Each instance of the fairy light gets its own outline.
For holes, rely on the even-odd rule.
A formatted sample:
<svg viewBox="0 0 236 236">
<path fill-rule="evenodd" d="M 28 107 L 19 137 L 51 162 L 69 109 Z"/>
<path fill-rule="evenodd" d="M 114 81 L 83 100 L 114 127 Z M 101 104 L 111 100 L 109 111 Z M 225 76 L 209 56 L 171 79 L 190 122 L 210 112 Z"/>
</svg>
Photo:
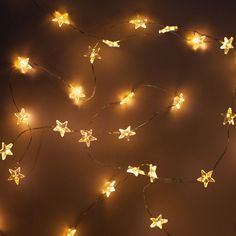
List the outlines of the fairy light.
<svg viewBox="0 0 236 236">
<path fill-rule="evenodd" d="M 203 49 L 202 50 L 206 49 L 206 44 L 205 39 L 206 41 L 206 37 L 207 36 L 203 35 L 200 34 L 196 32 L 189 38 L 188 43 L 192 46 L 193 50 Z"/>
<path fill-rule="evenodd" d="M 180 94 L 174 97 L 174 99 L 173 103 L 172 108 L 175 109 L 179 110 L 182 106 L 185 101 L 183 94 L 184 93 L 180 93 Z"/>
<path fill-rule="evenodd" d="M 158 31 L 160 35 L 161 34 L 164 34 L 168 32 L 178 31 L 176 30 L 178 30 L 178 26 L 167 26 L 163 28 Z"/>
<path fill-rule="evenodd" d="M 147 19 L 140 16 L 138 16 L 135 18 L 130 20 L 129 23 L 134 25 L 135 29 L 135 30 L 139 28 L 145 28 L 145 29 L 147 28 L 146 24 L 148 21 Z"/>
<path fill-rule="evenodd" d="M 20 112 L 14 114 L 17 118 L 17 125 L 24 124 L 28 125 L 29 123 L 30 115 L 28 112 L 27 114 L 25 110 L 23 107 L 20 111 Z"/>
<path fill-rule="evenodd" d="M 86 97 L 83 91 L 83 88 L 81 86 L 75 87 L 71 86 L 70 89 L 69 98 L 73 100 L 75 103 L 75 104 L 79 105 L 84 99 Z"/>
<path fill-rule="evenodd" d="M 200 176 L 197 180 L 198 182 L 202 182 L 203 183 L 205 188 L 207 188 L 209 183 L 212 183 L 216 181 L 212 178 L 213 172 L 213 170 L 212 170 L 208 172 L 203 171 L 205 170 L 201 170 L 201 178 Z"/>
<path fill-rule="evenodd" d="M 77 230 L 74 228 L 68 228 L 66 231 L 65 236 L 74 236 L 76 234 Z"/>
<path fill-rule="evenodd" d="M 28 71 L 32 69 L 32 67 L 29 63 L 29 58 L 21 57 L 17 57 L 17 58 L 14 62 L 14 67 L 22 73 L 22 74 L 26 74 Z"/>
<path fill-rule="evenodd" d="M 150 178 L 150 182 L 152 183 L 156 180 L 154 179 L 158 179 L 156 172 L 157 166 L 150 164 L 149 166 L 149 170 L 148 175 Z"/>
<path fill-rule="evenodd" d="M 152 228 L 153 228 L 157 227 L 161 229 L 163 228 L 163 224 L 169 223 L 168 222 L 168 220 L 167 219 L 163 219 L 161 214 L 156 218 L 150 218 L 150 219 L 152 222 L 150 226 Z"/>
<path fill-rule="evenodd" d="M 102 41 L 102 42 L 110 47 L 115 47 L 119 48 L 120 47 L 119 43 L 120 41 L 119 40 L 117 41 L 103 40 Z"/>
<path fill-rule="evenodd" d="M 141 167 L 136 167 L 128 166 L 127 173 L 130 173 L 136 176 L 136 177 L 140 175 L 145 175 L 145 172 L 144 171 L 139 168 Z"/>
<path fill-rule="evenodd" d="M 53 130 L 53 131 L 58 132 L 59 132 L 61 137 L 64 137 L 65 133 L 69 133 L 72 131 L 66 126 L 68 125 L 68 121 L 62 122 L 61 122 L 58 120 L 56 120 L 56 126 Z"/>
<path fill-rule="evenodd" d="M 98 46 L 98 44 L 97 44 L 93 47 L 90 46 L 88 47 L 89 51 L 88 53 L 84 55 L 84 57 L 88 57 L 90 59 L 90 63 L 92 64 L 94 63 L 96 59 L 100 60 L 103 58 L 99 55 L 100 49 Z"/>
<path fill-rule="evenodd" d="M 226 124 L 230 125 L 234 125 L 234 119 L 236 116 L 235 112 L 234 114 L 231 107 L 229 107 L 227 111 L 227 113 L 223 113 L 220 115 L 224 116 L 224 118 L 223 125 L 227 125 Z"/>
<path fill-rule="evenodd" d="M 8 155 L 12 156 L 13 154 L 11 150 L 11 149 L 13 146 L 13 144 L 11 143 L 7 145 L 3 142 L 2 143 L 2 147 L 0 151 L 0 153 L 3 161 L 4 160 L 6 159 Z"/>
<path fill-rule="evenodd" d="M 135 95 L 134 92 L 131 92 L 123 98 L 122 99 L 120 102 L 120 105 L 126 104 L 130 102 L 134 96 Z"/>
<path fill-rule="evenodd" d="M 115 192 L 115 183 L 117 182 L 113 181 L 111 182 L 107 182 L 105 185 L 102 193 L 105 195 L 106 195 L 107 198 L 110 197 L 111 193 L 114 192 Z"/>
<path fill-rule="evenodd" d="M 9 169 L 10 174 L 10 178 L 9 176 L 8 181 L 14 181 L 16 185 L 19 185 L 20 183 L 20 179 L 25 178 L 25 177 L 21 172 L 21 167 L 19 167 L 15 169 Z"/>
<path fill-rule="evenodd" d="M 55 11 L 53 15 L 55 17 L 51 20 L 54 22 L 58 23 L 59 27 L 60 27 L 64 26 L 62 25 L 65 24 L 69 25 L 70 23 L 69 18 L 69 14 L 67 13 L 60 13 L 59 11 Z"/>
<path fill-rule="evenodd" d="M 220 41 L 222 45 L 220 48 L 221 49 L 225 50 L 224 51 L 224 54 L 228 54 L 229 50 L 234 48 L 234 46 L 232 45 L 234 38 L 232 37 L 228 39 L 227 37 L 224 37 L 224 41 Z"/>
<path fill-rule="evenodd" d="M 131 126 L 129 126 L 125 129 L 119 129 L 120 134 L 118 138 L 118 139 L 122 139 L 126 138 L 128 142 L 129 140 L 130 142 L 130 137 L 135 135 L 137 133 L 131 130 Z"/>
<path fill-rule="evenodd" d="M 88 148 L 89 148 L 92 141 L 96 141 L 97 139 L 96 137 L 92 136 L 92 131 L 93 133 L 92 129 L 88 130 L 81 130 L 80 132 L 82 136 L 82 138 L 78 141 L 81 143 L 85 143 Z"/>
</svg>

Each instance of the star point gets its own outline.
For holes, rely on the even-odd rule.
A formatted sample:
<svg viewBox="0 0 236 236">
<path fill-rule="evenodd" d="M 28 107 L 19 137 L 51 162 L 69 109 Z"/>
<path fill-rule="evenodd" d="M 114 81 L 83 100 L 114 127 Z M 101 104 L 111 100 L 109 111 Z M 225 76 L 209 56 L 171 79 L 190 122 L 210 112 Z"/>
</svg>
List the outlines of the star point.
<svg viewBox="0 0 236 236">
<path fill-rule="evenodd" d="M 72 131 L 66 126 L 68 125 L 68 121 L 62 122 L 61 122 L 58 120 L 56 120 L 56 126 L 53 130 L 53 131 L 58 132 L 59 132 L 61 137 L 64 137 L 65 133 L 69 133 Z"/>
<path fill-rule="evenodd" d="M 103 192 L 104 196 L 105 194 L 107 198 L 110 197 L 111 193 L 114 192 L 115 192 L 115 183 L 117 182 L 113 181 L 111 182 L 107 182 L 104 187 Z"/>
<path fill-rule="evenodd" d="M 96 137 L 92 136 L 92 131 L 93 133 L 92 129 L 88 130 L 81 130 L 80 132 L 82 136 L 82 138 L 78 141 L 81 143 L 85 143 L 88 148 L 89 148 L 92 141 L 96 141 L 97 139 Z"/>
<path fill-rule="evenodd" d="M 58 26 L 60 27 L 64 26 L 62 25 L 65 24 L 69 25 L 70 23 L 69 18 L 69 14 L 67 13 L 60 13 L 59 11 L 55 11 L 53 15 L 54 15 L 54 19 L 53 17 L 52 21 L 58 23 Z"/>
<path fill-rule="evenodd" d="M 227 37 L 224 37 L 224 41 L 220 41 L 222 45 L 221 45 L 220 49 L 223 49 L 224 50 L 224 54 L 228 54 L 229 50 L 234 48 L 234 46 L 232 45 L 234 38 L 232 37 L 228 39 Z"/>
<path fill-rule="evenodd" d="M 2 149 L 0 151 L 1 157 L 2 155 L 2 160 L 5 160 L 6 159 L 8 155 L 13 155 L 12 151 L 11 150 L 12 146 L 13 148 L 13 144 L 11 143 L 7 145 L 3 142 L 2 143 Z"/>
<path fill-rule="evenodd" d="M 20 111 L 20 112 L 14 114 L 17 118 L 17 125 L 24 124 L 29 125 L 29 121 L 30 115 L 28 112 L 27 114 L 25 110 L 23 107 Z"/>
<path fill-rule="evenodd" d="M 224 116 L 224 118 L 223 125 L 227 125 L 226 124 L 230 125 L 234 125 L 234 119 L 236 116 L 235 112 L 234 114 L 231 107 L 229 107 L 227 111 L 227 113 L 223 113 L 220 115 Z"/>
<path fill-rule="evenodd" d="M 149 170 L 148 175 L 150 178 L 150 182 L 152 183 L 156 180 L 154 179 L 158 179 L 156 172 L 157 166 L 150 164 L 149 166 Z"/>
<path fill-rule="evenodd" d="M 20 183 L 20 179 L 24 178 L 26 177 L 22 174 L 21 173 L 21 167 L 16 168 L 15 170 L 13 169 L 9 169 L 10 174 L 10 178 L 9 176 L 8 181 L 14 181 L 16 185 L 19 185 Z"/>
<path fill-rule="evenodd" d="M 212 170 L 208 172 L 203 171 L 205 170 L 201 170 L 201 178 L 200 176 L 197 180 L 198 182 L 202 182 L 203 183 L 205 188 L 207 188 L 209 183 L 213 183 L 216 181 L 212 178 L 213 172 L 213 170 Z"/>
<path fill-rule="evenodd" d="M 129 140 L 130 142 L 130 137 L 136 135 L 136 132 L 135 132 L 131 130 L 131 126 L 129 126 L 125 129 L 119 129 L 120 134 L 118 138 L 118 139 L 122 139 L 126 138 L 128 142 Z"/>
<path fill-rule="evenodd" d="M 163 224 L 165 224 L 169 221 L 167 219 L 163 219 L 161 214 L 156 218 L 150 218 L 150 219 L 152 222 L 150 226 L 152 228 L 153 228 L 157 227 L 161 229 L 163 228 Z"/>
<path fill-rule="evenodd" d="M 145 28 L 145 29 L 147 28 L 146 24 L 148 21 L 147 19 L 140 16 L 138 16 L 135 18 L 130 20 L 129 23 L 134 25 L 135 29 L 135 30 L 139 28 Z"/>
<path fill-rule="evenodd" d="M 14 63 L 14 67 L 18 70 L 23 74 L 26 74 L 30 69 L 31 71 L 32 67 L 29 63 L 29 58 L 21 57 L 17 57 L 17 58 Z"/>
<path fill-rule="evenodd" d="M 89 51 L 88 53 L 84 55 L 84 57 L 88 57 L 90 59 L 90 63 L 92 64 L 94 63 L 96 59 L 100 60 L 103 58 L 99 55 L 100 49 L 98 46 L 98 44 L 97 44 L 93 47 L 90 46 L 88 47 Z"/>
</svg>

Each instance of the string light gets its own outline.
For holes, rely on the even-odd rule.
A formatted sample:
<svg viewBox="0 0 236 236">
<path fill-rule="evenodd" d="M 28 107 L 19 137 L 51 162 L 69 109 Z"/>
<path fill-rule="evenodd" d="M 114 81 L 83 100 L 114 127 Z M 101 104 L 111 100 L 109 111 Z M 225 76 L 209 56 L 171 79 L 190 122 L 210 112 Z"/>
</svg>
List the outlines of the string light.
<svg viewBox="0 0 236 236">
<path fill-rule="evenodd" d="M 100 47 L 99 49 L 98 44 L 97 44 L 93 47 L 89 46 L 89 48 L 88 46 L 89 52 L 83 56 L 85 57 L 89 57 L 90 61 L 91 65 L 92 64 L 94 63 L 96 59 L 100 60 L 103 58 L 99 55 Z"/>
<path fill-rule="evenodd" d="M 149 166 L 149 170 L 148 175 L 150 178 L 150 182 L 153 183 L 155 179 L 158 179 L 156 172 L 157 166 L 150 164 Z"/>
<path fill-rule="evenodd" d="M 114 41 L 106 40 L 102 40 L 102 42 L 110 47 L 115 47 L 119 48 L 120 47 L 119 42 L 121 41 Z"/>
<path fill-rule="evenodd" d="M 215 182 L 216 181 L 212 178 L 213 170 L 212 170 L 208 172 L 203 171 L 205 170 L 201 170 L 201 178 L 200 176 L 197 180 L 198 182 L 202 182 L 203 183 L 205 188 L 207 188 L 208 184 L 211 183 Z"/>
<path fill-rule="evenodd" d="M 111 182 L 107 182 L 104 187 L 103 192 L 103 194 L 105 194 L 107 198 L 110 197 L 111 193 L 115 191 L 115 183 L 117 182 L 113 181 Z"/>
<path fill-rule="evenodd" d="M 21 57 L 17 57 L 17 58 L 14 63 L 14 67 L 22 73 L 25 74 L 30 70 L 32 69 L 32 67 L 29 63 L 29 58 Z"/>
<path fill-rule="evenodd" d="M 224 116 L 223 126 L 224 125 L 228 124 L 230 125 L 234 125 L 234 119 L 236 116 L 235 112 L 234 114 L 231 107 L 229 107 L 227 111 L 227 113 L 223 113 L 220 115 Z"/>
<path fill-rule="evenodd" d="M 53 15 L 55 17 L 51 20 L 54 22 L 58 23 L 59 27 L 60 27 L 64 26 L 62 25 L 65 24 L 69 25 L 70 23 L 69 18 L 69 14 L 67 13 L 60 13 L 59 11 L 55 11 Z"/>
<path fill-rule="evenodd" d="M 15 114 L 16 118 L 17 116 L 17 125 L 24 124 L 29 125 L 29 122 L 30 114 L 26 113 L 25 109 L 23 107 L 20 112 L 16 113 Z"/>
<path fill-rule="evenodd" d="M 12 146 L 13 148 L 13 144 L 11 143 L 7 145 L 3 142 L 2 143 L 2 149 L 0 151 L 1 157 L 2 155 L 2 160 L 5 160 L 6 159 L 8 155 L 13 155 L 12 151 L 11 150 Z"/>
<path fill-rule="evenodd" d="M 140 170 L 140 167 L 136 167 L 128 166 L 127 173 L 129 173 L 133 174 L 137 177 L 139 175 L 145 175 L 145 172 L 142 170 Z"/>
<path fill-rule="evenodd" d="M 131 19 L 129 23 L 133 24 L 135 27 L 135 29 L 141 28 L 145 28 L 145 29 L 147 28 L 146 24 L 148 21 L 147 19 L 140 16 L 135 17 L 137 18 Z"/>
<path fill-rule="evenodd" d="M 228 54 L 229 50 L 234 48 L 234 46 L 232 44 L 234 39 L 232 36 L 229 40 L 227 37 L 224 37 L 224 41 L 220 41 L 222 45 L 220 48 L 221 49 L 225 50 L 224 51 L 224 54 Z"/>
<path fill-rule="evenodd" d="M 9 169 L 10 174 L 10 178 L 9 176 L 8 181 L 14 181 L 16 185 L 19 185 L 20 181 L 20 179 L 25 178 L 25 177 L 21 172 L 21 167 L 16 168 L 15 170 L 13 169 Z"/>
<path fill-rule="evenodd" d="M 58 120 L 56 120 L 56 126 L 53 130 L 53 131 L 58 132 L 59 132 L 61 137 L 64 137 L 65 133 L 69 133 L 72 131 L 66 126 L 68 125 L 68 121 L 62 122 L 61 122 Z"/>
<path fill-rule="evenodd" d="M 134 95 L 134 92 L 131 92 L 120 101 L 120 105 L 126 104 L 130 102 Z"/>
<path fill-rule="evenodd" d="M 76 234 L 77 230 L 73 228 L 68 228 L 65 234 L 65 236 L 74 236 Z"/>
<path fill-rule="evenodd" d="M 178 30 L 178 26 L 167 26 L 159 30 L 159 34 L 163 34 L 169 32 L 177 31 Z"/>
<path fill-rule="evenodd" d="M 173 103 L 172 108 L 175 109 L 179 110 L 185 101 L 183 94 L 184 93 L 180 93 L 180 94 L 174 97 L 174 99 Z"/>
<path fill-rule="evenodd" d="M 92 129 L 88 130 L 81 130 L 80 132 L 82 136 L 82 138 L 78 141 L 81 143 L 86 143 L 86 145 L 89 149 L 90 146 L 90 144 L 92 141 L 96 141 L 97 139 L 96 137 L 92 136 L 92 131 L 93 133 Z"/>
<path fill-rule="evenodd" d="M 167 219 L 163 219 L 161 214 L 156 218 L 150 218 L 150 219 L 152 222 L 150 226 L 152 228 L 158 227 L 158 228 L 162 229 L 164 223 L 165 225 L 168 221 Z"/>
<path fill-rule="evenodd" d="M 207 48 L 206 47 L 206 44 L 205 39 L 206 41 L 206 36 L 204 35 L 198 34 L 196 31 L 192 37 L 191 37 L 189 41 L 188 41 L 190 45 L 191 45 L 194 50 L 203 49 Z"/>
<path fill-rule="evenodd" d="M 130 142 L 130 137 L 135 135 L 137 133 L 131 130 L 131 126 L 129 126 L 125 129 L 119 129 L 120 134 L 118 138 L 121 139 L 126 138 L 128 142 L 129 140 Z"/>
<path fill-rule="evenodd" d="M 75 103 L 75 104 L 79 105 L 84 99 L 86 97 L 83 91 L 83 88 L 81 86 L 77 87 L 75 87 L 71 86 L 70 89 L 69 98 L 73 100 Z"/>
</svg>

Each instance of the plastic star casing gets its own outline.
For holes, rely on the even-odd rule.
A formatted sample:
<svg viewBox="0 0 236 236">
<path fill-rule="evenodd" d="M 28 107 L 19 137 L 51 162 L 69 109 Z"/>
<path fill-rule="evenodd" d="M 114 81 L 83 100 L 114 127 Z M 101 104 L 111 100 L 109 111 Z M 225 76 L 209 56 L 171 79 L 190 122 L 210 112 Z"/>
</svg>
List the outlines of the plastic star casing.
<svg viewBox="0 0 236 236">
<path fill-rule="evenodd" d="M 73 228 L 68 228 L 66 231 L 65 236 L 74 236 L 76 234 L 77 230 Z"/>
<path fill-rule="evenodd" d="M 24 124 L 29 125 L 30 114 L 26 113 L 25 109 L 23 107 L 20 112 L 14 114 L 17 118 L 17 125 Z"/>
<path fill-rule="evenodd" d="M 120 47 L 119 42 L 121 41 L 114 41 L 106 40 L 102 40 L 102 42 L 110 47 L 115 47 L 119 48 Z"/>
<path fill-rule="evenodd" d="M 234 119 L 236 116 L 235 112 L 234 114 L 231 107 L 229 107 L 227 111 L 227 113 L 223 113 L 220 115 L 224 116 L 224 118 L 223 125 L 227 125 L 226 124 L 230 125 L 234 125 Z"/>
<path fill-rule="evenodd" d="M 131 126 L 129 126 L 125 129 L 119 129 L 120 134 L 118 138 L 119 139 L 121 139 L 126 138 L 128 142 L 129 140 L 130 142 L 130 137 L 135 135 L 137 133 L 131 130 Z"/>
<path fill-rule="evenodd" d="M 140 16 L 138 16 L 135 18 L 130 20 L 129 23 L 133 24 L 135 27 L 135 29 L 141 28 L 145 28 L 145 29 L 147 28 L 146 24 L 148 21 L 147 19 Z"/>
<path fill-rule="evenodd" d="M 3 142 L 2 143 L 2 149 L 0 151 L 1 157 L 2 155 L 2 160 L 5 160 L 7 157 L 7 155 L 13 155 L 12 151 L 11 150 L 12 146 L 13 148 L 13 144 L 11 143 L 7 145 Z"/>
<path fill-rule="evenodd" d="M 56 126 L 53 130 L 53 131 L 58 132 L 59 132 L 61 137 L 64 137 L 65 133 L 69 133 L 72 131 L 66 126 L 68 125 L 68 121 L 62 122 L 61 122 L 58 120 L 56 120 Z"/>
<path fill-rule="evenodd" d="M 81 143 L 86 143 L 86 146 L 89 148 L 92 141 L 96 141 L 97 139 L 96 137 L 92 136 L 92 131 L 93 133 L 92 129 L 88 130 L 81 130 L 80 132 L 82 136 L 82 138 L 78 141 Z"/>
<path fill-rule="evenodd" d="M 167 219 L 163 219 L 161 214 L 156 218 L 150 218 L 150 219 L 152 222 L 150 226 L 152 228 L 153 228 L 157 227 L 161 229 L 163 228 L 163 224 L 167 223 L 168 221 Z"/>
<path fill-rule="evenodd" d="M 185 101 L 183 94 L 184 93 L 180 93 L 180 94 L 174 97 L 174 99 L 173 103 L 172 108 L 175 109 L 179 110 L 182 106 Z"/>
<path fill-rule="evenodd" d="M 26 74 L 30 69 L 31 71 L 32 67 L 29 63 L 29 58 L 21 57 L 17 57 L 17 58 L 14 63 L 14 67 L 18 70 L 23 74 Z"/>
<path fill-rule="evenodd" d="M 203 183 L 205 188 L 207 188 L 209 183 L 212 183 L 216 181 L 212 178 L 213 172 L 213 170 L 212 170 L 208 172 L 203 171 L 205 170 L 201 170 L 201 178 L 200 176 L 197 180 L 198 182 L 202 182 Z"/>
<path fill-rule="evenodd" d="M 14 181 L 16 185 L 19 185 L 20 181 L 20 179 L 24 178 L 26 177 L 22 174 L 21 173 L 21 167 L 16 168 L 15 170 L 13 169 L 9 169 L 10 174 L 10 178 L 9 176 L 8 181 Z"/>
<path fill-rule="evenodd" d="M 71 86 L 70 89 L 69 98 L 73 100 L 75 103 L 75 104 L 79 105 L 84 99 L 86 97 L 83 91 L 83 88 L 81 86 L 77 87 L 75 87 Z"/>
<path fill-rule="evenodd" d="M 104 187 L 103 192 L 103 194 L 105 194 L 107 198 L 110 197 L 111 193 L 115 191 L 115 183 L 117 182 L 113 181 L 111 182 L 107 182 Z"/>
<path fill-rule="evenodd" d="M 98 46 L 98 44 L 97 44 L 93 47 L 89 46 L 89 48 L 88 46 L 89 52 L 83 56 L 85 57 L 89 57 L 90 61 L 91 65 L 92 64 L 94 63 L 96 59 L 100 60 L 103 58 L 99 55 L 100 49 Z"/>
<path fill-rule="evenodd" d="M 232 45 L 234 38 L 232 37 L 228 39 L 227 37 L 224 37 L 224 41 L 221 41 L 222 46 L 219 48 L 224 50 L 224 54 L 228 54 L 229 50 L 234 48 L 234 46 Z"/>
<path fill-rule="evenodd" d="M 69 14 L 67 13 L 61 13 L 57 11 L 55 11 L 53 15 L 54 15 L 54 19 L 53 17 L 52 21 L 58 23 L 59 27 L 60 27 L 64 26 L 62 25 L 65 24 L 69 25 L 70 23 L 69 18 Z"/>
</svg>

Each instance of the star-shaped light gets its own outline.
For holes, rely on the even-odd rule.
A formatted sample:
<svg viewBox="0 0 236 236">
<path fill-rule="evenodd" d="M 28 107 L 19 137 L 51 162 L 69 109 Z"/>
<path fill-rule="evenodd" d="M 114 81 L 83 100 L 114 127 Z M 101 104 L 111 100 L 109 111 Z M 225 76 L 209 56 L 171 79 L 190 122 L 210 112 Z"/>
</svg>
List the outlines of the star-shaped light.
<svg viewBox="0 0 236 236">
<path fill-rule="evenodd" d="M 0 151 L 1 157 L 2 155 L 2 160 L 5 160 L 8 154 L 9 155 L 13 155 L 13 154 L 11 150 L 11 149 L 13 146 L 13 144 L 11 143 L 7 145 L 3 142 L 2 143 L 2 149 Z"/>
<path fill-rule="evenodd" d="M 71 99 L 77 104 L 79 105 L 84 99 L 86 97 L 83 91 L 83 88 L 81 86 L 77 87 L 75 87 L 71 86 L 69 96 L 70 100 Z"/>
<path fill-rule="evenodd" d="M 17 58 L 14 63 L 14 67 L 22 73 L 25 74 L 30 70 L 32 69 L 32 67 L 29 63 L 29 58 L 21 57 L 17 57 Z"/>
<path fill-rule="evenodd" d="M 53 130 L 53 131 L 58 132 L 60 133 L 61 137 L 64 137 L 65 133 L 69 133 L 72 131 L 66 126 L 68 125 L 68 121 L 62 122 L 61 122 L 58 120 L 56 120 L 56 126 Z"/>
<path fill-rule="evenodd" d="M 146 24 L 148 21 L 147 19 L 139 16 L 138 16 L 135 18 L 130 20 L 129 23 L 133 24 L 135 27 L 135 29 L 141 28 L 145 28 L 145 29 L 147 28 Z"/>
<path fill-rule="evenodd" d="M 224 125 L 228 124 L 230 125 L 234 125 L 234 119 L 236 116 L 235 112 L 234 114 L 231 107 L 229 107 L 227 111 L 227 113 L 223 113 L 220 115 L 224 116 L 223 126 Z"/>
<path fill-rule="evenodd" d="M 156 172 L 157 166 L 150 164 L 149 166 L 149 170 L 148 175 L 150 178 L 150 182 L 153 183 L 155 179 L 158 179 Z"/>
<path fill-rule="evenodd" d="M 177 31 L 178 30 L 178 26 L 167 26 L 159 30 L 159 34 L 163 34 L 169 32 Z"/>
<path fill-rule="evenodd" d="M 173 103 L 172 108 L 179 110 L 185 101 L 183 94 L 184 93 L 180 93 L 180 94 L 174 97 L 174 99 Z"/>
<path fill-rule="evenodd" d="M 204 35 L 199 34 L 195 32 L 193 36 L 190 38 L 189 43 L 193 46 L 191 47 L 195 50 L 201 49 L 205 49 L 206 48 L 206 44 L 205 39 L 206 41 L 206 36 Z"/>
<path fill-rule="evenodd" d="M 125 129 L 119 129 L 120 134 L 118 138 L 121 139 L 126 138 L 128 142 L 129 140 L 130 142 L 130 137 L 135 135 L 137 133 L 131 130 L 131 126 L 129 126 Z"/>
<path fill-rule="evenodd" d="M 52 20 L 53 22 L 57 22 L 59 26 L 60 27 L 64 26 L 62 25 L 65 24 L 69 25 L 70 23 L 69 18 L 69 14 L 67 13 L 61 13 L 57 11 L 55 11 L 54 14 L 54 18 Z"/>
<path fill-rule="evenodd" d="M 129 173 L 133 174 L 137 177 L 139 175 L 145 175 L 145 172 L 142 170 L 140 170 L 140 167 L 136 167 L 128 166 L 127 173 Z"/>
<path fill-rule="evenodd" d="M 108 197 L 112 194 L 111 193 L 115 191 L 115 183 L 117 182 L 113 181 L 111 182 L 107 182 L 104 187 L 103 192 L 104 195 L 105 193 L 106 197 Z"/>
<path fill-rule="evenodd" d="M 120 102 L 120 105 L 126 104 L 130 102 L 134 95 L 134 92 L 131 92 L 123 98 Z"/>
<path fill-rule="evenodd" d="M 86 146 L 89 147 L 90 147 L 90 143 L 93 141 L 96 141 L 97 139 L 96 137 L 92 136 L 92 129 L 88 130 L 81 130 L 81 132 L 80 130 L 82 137 L 79 141 L 81 144 L 82 142 L 86 143 Z"/>
<path fill-rule="evenodd" d="M 17 118 L 17 125 L 24 124 L 28 125 L 29 123 L 30 114 L 26 113 L 25 109 L 23 107 L 20 112 L 14 114 Z"/>
<path fill-rule="evenodd" d="M 234 48 L 234 46 L 232 45 L 234 38 L 232 37 L 228 39 L 227 37 L 224 37 L 224 41 L 221 41 L 222 46 L 219 48 L 224 50 L 224 54 L 228 54 L 229 50 Z"/>
<path fill-rule="evenodd" d="M 150 219 L 152 222 L 150 226 L 152 228 L 157 227 L 161 229 L 162 229 L 163 225 L 164 224 L 168 222 L 168 221 L 167 219 L 163 219 L 161 214 L 156 218 L 150 218 Z"/>
<path fill-rule="evenodd" d="M 213 170 L 212 170 L 208 172 L 203 171 L 205 170 L 201 170 L 201 178 L 200 176 L 197 180 L 198 182 L 202 182 L 203 183 L 205 188 L 207 188 L 208 184 L 211 183 L 215 182 L 216 181 L 212 178 Z"/>
<path fill-rule="evenodd" d="M 110 47 L 120 47 L 119 42 L 121 41 L 114 41 L 106 40 L 102 40 L 102 42 Z"/>
<path fill-rule="evenodd" d="M 91 65 L 92 64 L 94 63 L 96 59 L 100 59 L 99 60 L 103 58 L 99 55 L 100 47 L 99 49 L 98 44 L 97 44 L 93 47 L 89 46 L 89 48 L 88 46 L 89 52 L 83 56 L 85 57 L 89 57 L 90 61 Z"/>
<path fill-rule="evenodd" d="M 8 179 L 8 181 L 13 181 L 17 184 L 15 185 L 19 185 L 20 181 L 20 179 L 25 178 L 26 177 L 22 174 L 21 173 L 21 167 L 17 167 L 19 168 L 14 169 L 16 170 L 10 169 L 9 168 L 10 176 Z"/>
<path fill-rule="evenodd" d="M 68 228 L 65 234 L 65 236 L 74 236 L 76 234 L 77 230 L 74 228 Z"/>
</svg>

